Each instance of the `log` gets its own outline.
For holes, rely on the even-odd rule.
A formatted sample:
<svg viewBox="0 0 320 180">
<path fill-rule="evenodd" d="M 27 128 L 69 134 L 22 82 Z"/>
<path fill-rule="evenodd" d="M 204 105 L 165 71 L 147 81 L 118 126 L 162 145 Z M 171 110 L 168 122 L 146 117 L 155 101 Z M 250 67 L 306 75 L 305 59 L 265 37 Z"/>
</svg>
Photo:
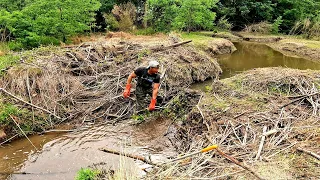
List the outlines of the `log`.
<svg viewBox="0 0 320 180">
<path fill-rule="evenodd" d="M 144 157 L 143 156 L 135 155 L 127 153 L 121 152 L 114 150 L 104 148 L 100 148 L 99 150 L 105 152 L 118 155 L 128 157 L 130 158 L 139 160 L 151 165 L 157 166 L 157 165 Z"/>
</svg>

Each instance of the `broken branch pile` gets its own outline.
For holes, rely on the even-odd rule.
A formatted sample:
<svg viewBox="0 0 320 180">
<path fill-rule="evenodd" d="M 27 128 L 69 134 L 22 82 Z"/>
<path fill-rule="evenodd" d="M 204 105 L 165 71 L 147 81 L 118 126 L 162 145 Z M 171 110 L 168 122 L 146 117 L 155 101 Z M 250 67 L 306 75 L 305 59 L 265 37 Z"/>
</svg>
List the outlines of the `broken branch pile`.
<svg viewBox="0 0 320 180">
<path fill-rule="evenodd" d="M 70 48 L 50 50 L 42 50 L 28 52 L 23 54 L 21 59 L 22 63 L 15 67 L 10 68 L 5 75 L 1 78 L 0 85 L 5 91 L 10 93 L 37 107 L 41 107 L 49 112 L 53 112 L 55 116 L 60 116 L 62 120 L 55 121 L 56 123 L 66 120 L 77 119 L 81 122 L 99 120 L 103 119 L 108 120 L 110 119 L 117 120 L 128 118 L 132 115 L 134 107 L 133 98 L 125 99 L 121 96 L 128 76 L 134 69 L 140 66 L 147 66 L 148 58 L 155 58 L 160 61 L 163 78 L 161 84 L 161 94 L 168 100 L 172 97 L 195 81 L 202 81 L 208 78 L 217 77 L 221 70 L 219 66 L 215 60 L 204 54 L 200 53 L 192 46 L 184 45 L 189 42 L 182 42 L 174 44 L 169 41 L 162 39 L 162 44 L 154 45 L 155 42 L 140 44 L 133 41 L 120 39 L 113 39 L 102 43 L 93 43 Z M 15 104 L 27 105 L 20 101 L 11 99 Z"/>
<path fill-rule="evenodd" d="M 288 152 L 298 152 L 291 149 L 297 146 L 301 146 L 314 152 L 320 152 L 320 147 L 318 142 L 319 136 L 319 105 L 320 96 L 318 94 L 320 89 L 319 80 L 320 75 L 319 71 L 302 71 L 290 69 L 278 68 L 262 68 L 248 71 L 228 79 L 218 81 L 212 85 L 212 91 L 206 93 L 199 103 L 197 108 L 195 106 L 181 126 L 176 125 L 177 131 L 170 136 L 178 152 L 184 153 L 188 151 L 192 152 L 211 144 L 218 144 L 223 151 L 232 156 L 239 161 L 249 165 L 255 171 L 264 178 L 269 179 L 280 178 L 267 170 L 264 170 L 255 165 L 259 164 L 261 160 L 268 162 L 278 161 L 279 155 Z M 214 154 L 194 158 L 188 165 L 177 165 L 176 170 L 171 170 L 170 175 L 178 177 L 185 177 L 185 171 L 191 172 L 192 178 L 208 178 L 221 176 L 239 171 L 239 167 Z M 232 175 L 235 179 L 245 176 L 238 173 L 238 175 Z M 270 170 L 277 170 L 277 167 L 270 167 Z M 250 179 L 254 177 L 246 177 Z M 282 175 L 286 178 L 285 174 Z"/>
</svg>

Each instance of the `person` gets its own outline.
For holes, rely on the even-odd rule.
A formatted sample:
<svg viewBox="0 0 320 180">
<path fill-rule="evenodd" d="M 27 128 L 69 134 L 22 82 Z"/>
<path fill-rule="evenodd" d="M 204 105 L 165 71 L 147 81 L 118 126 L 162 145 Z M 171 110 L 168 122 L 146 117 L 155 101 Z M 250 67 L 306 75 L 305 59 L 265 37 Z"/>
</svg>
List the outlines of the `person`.
<svg viewBox="0 0 320 180">
<path fill-rule="evenodd" d="M 148 67 L 140 67 L 138 68 L 130 74 L 127 80 L 126 88 L 125 89 L 123 94 L 124 98 L 128 98 L 130 96 L 131 82 L 133 78 L 137 78 L 137 82 L 135 94 L 136 96 L 136 111 L 140 111 L 146 108 L 145 105 L 149 102 L 146 102 L 146 98 L 148 95 L 151 96 L 151 100 L 149 105 L 148 110 L 151 111 L 155 110 L 155 106 L 157 102 L 158 93 L 160 84 L 160 76 L 158 73 L 159 67 L 159 63 L 154 60 L 150 60 L 149 63 Z"/>
</svg>

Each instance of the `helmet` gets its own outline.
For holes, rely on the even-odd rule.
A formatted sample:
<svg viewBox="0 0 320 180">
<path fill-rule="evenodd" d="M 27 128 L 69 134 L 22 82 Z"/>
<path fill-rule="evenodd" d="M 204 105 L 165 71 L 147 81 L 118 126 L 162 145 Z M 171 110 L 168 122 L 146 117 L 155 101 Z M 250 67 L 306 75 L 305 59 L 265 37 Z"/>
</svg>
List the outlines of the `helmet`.
<svg viewBox="0 0 320 180">
<path fill-rule="evenodd" d="M 149 68 L 159 68 L 159 62 L 155 60 L 153 60 L 149 61 L 148 69 Z"/>
</svg>

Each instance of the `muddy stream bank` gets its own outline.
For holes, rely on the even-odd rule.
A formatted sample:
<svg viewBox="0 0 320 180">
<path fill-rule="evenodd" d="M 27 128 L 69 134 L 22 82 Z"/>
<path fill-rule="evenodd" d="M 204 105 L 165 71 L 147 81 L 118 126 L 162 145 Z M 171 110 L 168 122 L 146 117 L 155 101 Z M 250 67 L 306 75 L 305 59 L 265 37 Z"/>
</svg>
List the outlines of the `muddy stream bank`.
<svg viewBox="0 0 320 180">
<path fill-rule="evenodd" d="M 29 138 L 41 152 L 35 153 L 34 147 L 25 139 L 21 139 L 5 145 L 0 146 L 0 174 L 0 179 L 6 177 L 13 172 L 24 172 L 29 174 L 13 174 L 11 179 L 73 179 L 80 168 L 101 164 L 103 162 L 104 166 L 108 166 L 113 169 L 125 165 L 124 169 L 133 174 L 138 176 L 144 173 L 141 169 L 144 164 L 138 164 L 129 158 L 120 158 L 119 156 L 106 153 L 99 150 L 99 148 L 108 148 L 118 150 L 124 150 L 131 153 L 142 155 L 153 154 L 153 158 L 170 157 L 175 157 L 177 154 L 171 144 L 169 139 L 171 119 L 156 119 L 158 120 L 148 121 L 136 126 L 132 126 L 129 121 L 120 123 L 115 126 L 111 125 L 99 125 L 101 126 L 87 124 L 83 129 L 70 133 L 50 133 L 43 135 L 36 135 Z M 320 64 L 315 62 L 299 58 L 287 57 L 263 44 L 247 42 L 239 42 L 234 44 L 238 50 L 230 55 L 222 55 L 218 57 L 220 65 L 223 71 L 221 78 L 227 78 L 246 70 L 261 67 L 276 67 L 280 66 L 301 69 L 320 69 Z M 193 86 L 194 89 L 203 89 L 213 81 L 207 81 L 204 83 L 199 83 Z"/>
</svg>

